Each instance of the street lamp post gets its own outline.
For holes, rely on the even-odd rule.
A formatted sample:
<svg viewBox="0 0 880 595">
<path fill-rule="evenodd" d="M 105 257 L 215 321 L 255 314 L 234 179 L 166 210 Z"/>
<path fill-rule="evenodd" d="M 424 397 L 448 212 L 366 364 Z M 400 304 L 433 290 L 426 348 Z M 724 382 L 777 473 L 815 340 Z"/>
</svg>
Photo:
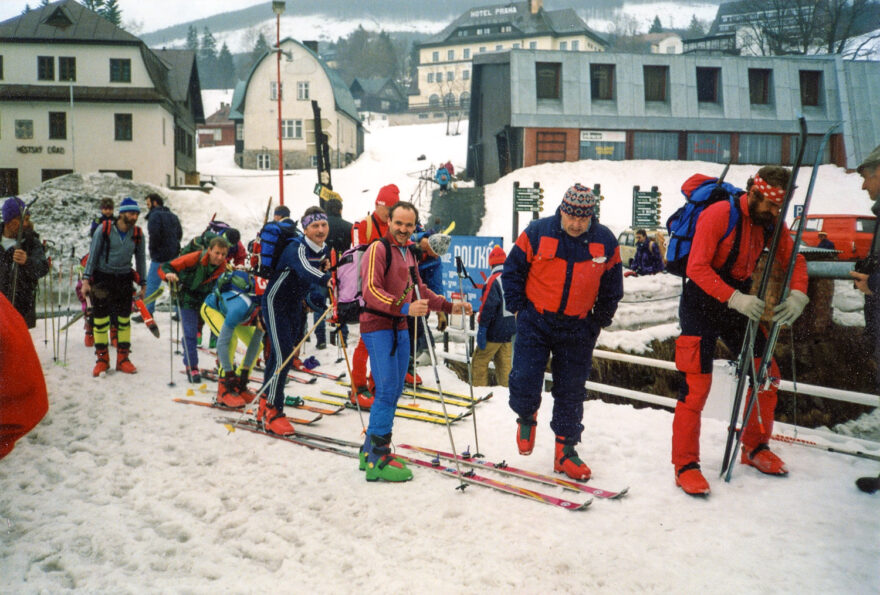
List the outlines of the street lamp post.
<svg viewBox="0 0 880 595">
<path fill-rule="evenodd" d="M 280 17 L 285 10 L 285 1 L 275 0 L 272 3 L 272 9 L 276 16 L 276 88 L 278 119 L 278 144 L 279 176 L 279 199 L 280 205 L 284 205 L 284 191 L 283 174 L 284 168 L 282 134 L 282 91 L 281 74 Z"/>
</svg>

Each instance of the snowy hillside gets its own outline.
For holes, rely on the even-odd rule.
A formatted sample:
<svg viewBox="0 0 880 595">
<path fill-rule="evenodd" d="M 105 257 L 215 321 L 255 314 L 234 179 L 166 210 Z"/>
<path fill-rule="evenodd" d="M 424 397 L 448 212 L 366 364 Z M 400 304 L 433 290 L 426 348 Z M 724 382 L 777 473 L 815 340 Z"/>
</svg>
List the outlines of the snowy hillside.
<svg viewBox="0 0 880 595">
<path fill-rule="evenodd" d="M 169 342 L 172 321 L 160 311 L 161 340 L 135 325 L 132 358 L 140 373 L 92 379 L 93 353 L 82 346 L 79 324 L 70 332 L 67 367 L 52 362 L 52 339 L 45 343 L 42 322 L 32 334 L 47 377 L 51 408 L 45 420 L 0 463 L 0 592 L 252 592 L 533 593 L 708 592 L 877 593 L 880 589 L 880 522 L 876 498 L 856 491 L 854 478 L 880 472 L 878 462 L 774 442 L 772 446 L 789 465 L 790 477 L 774 479 L 738 465 L 729 484 L 717 478 L 727 424 L 703 419 L 703 467 L 713 489 L 707 500 L 690 498 L 675 487 L 670 457 L 671 413 L 591 400 L 585 406 L 583 443 L 577 449 L 594 472 L 589 486 L 630 490 L 621 500 L 594 500 L 586 511 L 569 512 L 473 486 L 461 493 L 455 480 L 419 468 L 408 485 L 367 484 L 353 460 L 239 430 L 231 434 L 217 421 L 224 413 L 171 401 L 186 394 L 180 359 Z M 570 183 L 603 184 L 602 220 L 616 232 L 628 226 L 632 183 L 661 187 L 664 218 L 681 202 L 678 186 L 692 172 L 717 173 L 719 164 L 634 161 L 620 163 L 584 161 L 521 169 L 487 188 L 487 218 L 480 233 L 509 237 L 512 181 L 541 181 L 552 209 Z M 457 170 L 464 167 L 466 136 L 444 137 L 442 125 L 371 129 L 366 151 L 352 166 L 333 172 L 334 189 L 344 196 L 344 217 L 354 221 L 369 210 L 381 185 L 396 183 L 407 198 L 418 188 L 418 171 L 451 158 Z M 213 212 L 251 236 L 260 226 L 268 197 L 278 195 L 277 173 L 239 170 L 228 147 L 199 150 L 199 169 L 218 180 L 213 192 L 169 192 L 169 206 L 181 217 L 187 237 L 201 231 Z M 518 456 L 514 442 L 515 416 L 507 406 L 507 390 L 494 386 L 492 397 L 452 429 L 457 449 L 478 447 L 489 459 L 548 474 L 553 470 L 548 394 L 540 414 L 536 450 L 530 457 Z M 599 342 L 645 344 L 644 335 L 675 334 L 674 312 L 677 278 L 627 279 L 625 302 L 668 298 L 651 305 L 623 304 L 612 331 L 603 333 Z M 816 187 L 814 212 L 869 212 L 857 175 L 822 165 Z M 397 418 L 394 441 L 450 450 L 444 426 Z M 356 411 L 345 410 L 300 430 L 359 441 L 363 424 Z M 287 171 L 284 194 L 296 217 L 313 202 L 314 171 Z M 36 220 L 39 232 L 66 242 L 83 231 L 64 225 L 74 214 L 58 203 L 57 218 Z M 288 394 L 318 396 L 320 390 L 345 390 L 323 378 L 313 385 L 289 384 Z M 306 355 L 315 354 L 326 371 L 343 372 L 335 348 L 316 352 L 311 344 Z M 442 388 L 467 394 L 469 386 L 441 367 Z M 537 484 L 523 484 L 530 489 L 582 502 L 587 496 Z M 733 166 L 727 179 L 741 185 L 754 166 Z M 208 383 L 191 398 L 209 400 L 216 385 Z M 418 372 L 433 385 L 430 366 Z M 800 186 L 805 189 L 810 169 L 803 170 Z"/>
</svg>

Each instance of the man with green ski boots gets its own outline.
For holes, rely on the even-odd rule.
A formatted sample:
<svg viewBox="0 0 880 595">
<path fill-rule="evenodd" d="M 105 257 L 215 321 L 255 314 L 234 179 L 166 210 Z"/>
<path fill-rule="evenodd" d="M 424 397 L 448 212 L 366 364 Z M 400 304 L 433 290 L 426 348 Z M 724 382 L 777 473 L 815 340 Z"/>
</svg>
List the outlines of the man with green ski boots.
<svg viewBox="0 0 880 595">
<path fill-rule="evenodd" d="M 762 252 L 772 236 L 772 227 L 777 220 L 791 175 L 790 169 L 778 166 L 764 166 L 748 181 L 746 191 L 728 190 L 730 200 L 720 200 L 702 210 L 696 225 L 686 267 L 686 281 L 680 301 L 679 314 L 682 334 L 676 341 L 675 366 L 685 376 L 674 415 L 672 433 L 672 462 L 675 468 L 675 484 L 690 495 L 706 495 L 711 490 L 699 466 L 701 413 L 710 392 L 715 345 L 719 337 L 735 354 L 740 350 L 749 320 L 760 321 L 765 309 L 765 302 L 749 293 L 752 275 Z M 757 404 L 742 433 L 742 462 L 770 475 L 785 475 L 788 471 L 783 461 L 767 447 L 772 432 L 778 380 L 773 380 L 766 389 L 759 391 Z M 782 324 L 791 324 L 799 317 L 807 303 L 807 272 L 804 257 L 798 254 L 791 281 L 791 292 L 786 300 L 775 307 L 773 320 Z M 785 269 L 790 258 L 793 242 L 787 229 L 783 229 L 775 260 Z M 764 353 L 765 337 L 763 331 L 756 334 L 754 353 Z M 778 379 L 781 375 L 774 359 L 770 364 L 769 379 Z M 682 187 L 687 196 L 696 188 L 688 188 L 690 180 Z M 703 176 L 694 176 L 695 185 Z"/>
<path fill-rule="evenodd" d="M 365 305 L 359 319 L 361 336 L 367 348 L 372 373 L 376 384 L 375 397 L 371 408 L 366 438 L 360 454 L 360 469 L 366 471 L 366 481 L 385 481 L 400 482 L 412 479 L 412 473 L 402 461 L 393 457 L 390 449 L 393 420 L 397 402 L 402 393 L 409 360 L 410 344 L 407 330 L 409 317 L 424 317 L 431 311 L 472 314 L 470 303 L 452 303 L 432 292 L 419 278 L 417 258 L 409 248 L 418 217 L 418 210 L 410 202 L 398 202 L 390 208 L 388 233 L 380 240 L 373 243 L 365 253 L 360 269 Z M 421 299 L 415 299 L 415 291 L 411 275 L 415 276 Z"/>
<path fill-rule="evenodd" d="M 554 471 L 583 482 L 591 477 L 591 470 L 579 457 L 575 449 L 583 431 L 583 402 L 586 397 L 585 384 L 590 374 L 592 353 L 601 329 L 610 325 L 623 293 L 622 268 L 618 244 L 612 232 L 598 222 L 596 215 L 598 199 L 587 187 L 576 184 L 567 190 L 555 215 L 531 222 L 517 239 L 505 262 L 501 279 L 507 308 L 517 316 L 512 370 L 509 377 L 510 407 L 518 414 L 516 443 L 520 454 L 529 456 L 534 448 L 537 416 L 548 358 L 552 355 L 551 368 L 553 379 L 552 395 L 554 400 L 550 426 L 556 436 Z"/>
</svg>

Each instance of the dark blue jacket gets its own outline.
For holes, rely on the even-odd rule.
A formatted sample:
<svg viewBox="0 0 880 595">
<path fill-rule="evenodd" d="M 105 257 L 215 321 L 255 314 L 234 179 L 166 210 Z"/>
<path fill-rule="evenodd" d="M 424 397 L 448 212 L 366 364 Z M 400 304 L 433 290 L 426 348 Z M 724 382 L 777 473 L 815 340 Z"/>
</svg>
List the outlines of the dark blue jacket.
<svg viewBox="0 0 880 595">
<path fill-rule="evenodd" d="M 163 262 L 171 261 L 178 256 L 180 249 L 180 242 L 182 238 L 182 229 L 178 217 L 165 206 L 154 206 L 146 216 L 148 222 L 149 244 L 149 256 L 152 261 Z"/>
<path fill-rule="evenodd" d="M 311 300 L 310 305 L 321 306 L 327 294 L 326 287 L 331 275 L 321 269 L 321 262 L 329 257 L 330 247 L 325 243 L 323 249 L 316 251 L 307 242 L 305 236 L 297 236 L 289 242 L 282 253 L 275 270 L 267 286 L 265 294 L 279 294 L 297 302 L 307 298 Z M 280 282 L 281 286 L 276 287 Z"/>
<path fill-rule="evenodd" d="M 641 275 L 651 275 L 664 271 L 664 266 L 661 254 L 657 243 L 649 239 L 644 242 L 638 242 L 636 249 L 636 253 L 629 263 L 629 268 Z"/>
<path fill-rule="evenodd" d="M 115 222 L 117 216 L 113 215 L 107 216 L 101 215 L 94 218 L 91 223 L 90 228 L 89 234 L 90 238 L 94 236 L 95 230 L 100 227 L 101 227 L 104 221 L 108 221 Z"/>
<path fill-rule="evenodd" d="M 508 343 L 516 332 L 516 319 L 512 312 L 507 310 L 503 292 L 503 283 L 499 274 L 490 285 L 488 281 L 484 290 L 483 302 L 479 316 L 479 327 L 487 327 L 487 342 Z M 501 273 L 504 265 L 495 265 L 489 278 L 491 280 L 496 273 Z"/>
<path fill-rule="evenodd" d="M 505 262 L 502 276 L 504 296 L 509 310 L 516 313 L 531 304 L 538 313 L 550 312 L 582 319 L 586 318 L 599 327 L 610 326 L 618 304 L 623 295 L 623 280 L 619 246 L 611 231 L 594 219 L 588 231 L 574 239 L 561 228 L 561 218 L 558 208 L 556 214 L 531 222 L 517 239 Z"/>
</svg>

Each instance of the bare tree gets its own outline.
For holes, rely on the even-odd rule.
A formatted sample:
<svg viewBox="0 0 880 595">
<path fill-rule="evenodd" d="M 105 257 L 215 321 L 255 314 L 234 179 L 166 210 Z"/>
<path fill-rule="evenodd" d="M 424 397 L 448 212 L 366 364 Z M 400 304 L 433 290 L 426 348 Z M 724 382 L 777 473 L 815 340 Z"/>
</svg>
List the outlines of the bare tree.
<svg viewBox="0 0 880 595">
<path fill-rule="evenodd" d="M 821 15 L 820 32 L 825 51 L 830 54 L 849 54 L 848 46 L 851 39 L 866 33 L 866 29 L 877 29 L 876 25 L 880 16 L 880 4 L 875 0 L 824 0 Z M 877 38 L 877 33 L 867 35 L 865 39 L 858 45 L 855 51 L 857 57 L 865 46 Z M 875 26 L 866 27 L 866 23 L 874 23 Z"/>
</svg>

